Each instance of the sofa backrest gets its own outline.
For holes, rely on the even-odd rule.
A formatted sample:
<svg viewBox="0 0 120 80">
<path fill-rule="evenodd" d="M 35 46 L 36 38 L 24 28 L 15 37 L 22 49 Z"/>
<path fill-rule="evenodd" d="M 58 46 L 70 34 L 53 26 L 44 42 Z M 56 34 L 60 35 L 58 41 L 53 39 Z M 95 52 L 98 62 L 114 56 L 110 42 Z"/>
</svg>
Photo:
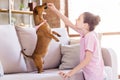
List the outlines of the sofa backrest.
<svg viewBox="0 0 120 80">
<path fill-rule="evenodd" d="M 15 27 L 12 25 L 0 25 L 0 60 L 4 70 L 4 73 L 11 73 L 22 72 L 26 72 L 27 70 L 24 58 L 23 57 L 23 56 L 20 51 L 21 51 L 21 47 L 16 33 Z"/>
</svg>

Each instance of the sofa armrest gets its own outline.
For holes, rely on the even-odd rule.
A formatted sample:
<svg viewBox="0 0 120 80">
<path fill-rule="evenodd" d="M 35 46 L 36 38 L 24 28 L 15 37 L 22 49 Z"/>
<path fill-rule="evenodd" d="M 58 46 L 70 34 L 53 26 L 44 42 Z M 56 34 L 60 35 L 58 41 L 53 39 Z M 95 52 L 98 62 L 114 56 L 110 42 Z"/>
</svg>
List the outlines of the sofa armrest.
<svg viewBox="0 0 120 80">
<path fill-rule="evenodd" d="M 102 54 L 105 66 L 110 66 L 112 68 L 113 76 L 113 80 L 117 80 L 118 75 L 117 72 L 117 65 L 118 67 L 117 62 L 117 57 L 115 51 L 111 48 L 102 48 Z"/>
</svg>

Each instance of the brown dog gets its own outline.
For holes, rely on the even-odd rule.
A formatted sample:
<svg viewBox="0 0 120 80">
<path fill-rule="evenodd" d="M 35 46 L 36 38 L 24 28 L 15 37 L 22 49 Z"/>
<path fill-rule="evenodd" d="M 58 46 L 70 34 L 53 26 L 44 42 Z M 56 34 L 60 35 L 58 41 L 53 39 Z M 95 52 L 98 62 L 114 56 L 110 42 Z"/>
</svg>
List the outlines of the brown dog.
<svg viewBox="0 0 120 80">
<path fill-rule="evenodd" d="M 37 38 L 38 38 L 37 42 L 36 47 L 33 54 L 30 56 L 26 55 L 23 50 L 22 52 L 23 54 L 28 57 L 32 58 L 38 70 L 38 74 L 39 73 L 43 71 L 43 59 L 42 58 L 46 55 L 48 48 L 48 46 L 51 40 L 52 39 L 56 40 L 58 43 L 59 40 L 52 34 L 54 34 L 60 37 L 60 36 L 57 32 L 51 31 L 51 29 L 48 23 L 46 22 L 38 28 L 37 33 Z M 35 25 L 36 26 L 40 24 L 44 21 L 43 14 L 41 14 L 45 11 L 43 10 L 47 8 L 47 4 L 44 4 L 40 6 L 36 6 L 33 11 L 33 14 Z"/>
</svg>

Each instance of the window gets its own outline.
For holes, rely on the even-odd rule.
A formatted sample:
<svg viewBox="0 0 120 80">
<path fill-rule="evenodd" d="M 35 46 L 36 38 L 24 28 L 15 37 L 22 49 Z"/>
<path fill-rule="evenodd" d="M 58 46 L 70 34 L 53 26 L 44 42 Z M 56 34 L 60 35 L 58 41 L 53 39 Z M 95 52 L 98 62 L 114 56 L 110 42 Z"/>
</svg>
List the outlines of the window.
<svg viewBox="0 0 120 80">
<path fill-rule="evenodd" d="M 108 32 L 119 32 L 119 34 L 120 34 L 120 19 L 119 21 L 120 17 L 120 0 L 91 0 L 93 1 L 89 0 L 68 0 L 68 12 L 69 10 L 68 15 L 70 20 L 75 24 L 75 22 L 78 16 L 82 13 L 88 11 L 100 16 L 101 17 L 101 21 L 99 25 L 97 26 L 96 31 L 99 32 L 103 32 L 101 33 Z M 120 48 L 119 50 L 120 44 L 120 35 L 113 35 L 108 35 L 110 36 L 106 35 L 108 36 L 104 36 L 103 35 L 101 44 L 104 48 L 105 47 L 113 48 L 117 54 L 117 57 L 120 58 Z M 71 29 L 69 29 L 69 34 L 78 34 L 75 32 Z M 118 63 L 118 69 L 119 67 L 118 71 L 119 71 L 118 73 L 120 74 L 120 63 Z"/>
<path fill-rule="evenodd" d="M 80 14 L 86 11 L 88 11 L 100 16 L 101 17 L 101 21 L 99 26 L 97 26 L 96 31 L 101 32 L 108 32 L 113 31 L 111 32 L 115 31 L 113 32 L 118 31 L 120 31 L 120 23 L 119 25 L 120 21 L 119 23 L 120 15 L 120 0 L 91 0 L 93 1 L 87 0 L 80 0 L 76 1 L 72 0 L 68 0 L 68 4 L 69 8 L 68 6 L 69 19 L 74 23 L 75 23 L 75 21 Z M 74 34 L 73 31 L 70 30 L 70 34 Z"/>
</svg>

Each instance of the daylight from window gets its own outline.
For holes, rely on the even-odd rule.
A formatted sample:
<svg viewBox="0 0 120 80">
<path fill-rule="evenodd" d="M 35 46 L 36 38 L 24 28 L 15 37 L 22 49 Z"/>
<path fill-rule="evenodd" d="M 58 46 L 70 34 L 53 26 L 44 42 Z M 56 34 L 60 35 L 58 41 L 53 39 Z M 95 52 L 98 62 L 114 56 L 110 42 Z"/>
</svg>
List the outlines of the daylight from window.
<svg viewBox="0 0 120 80">
<path fill-rule="evenodd" d="M 91 0 L 93 1 L 89 0 L 68 0 L 69 8 L 68 12 L 69 14 L 69 18 L 75 25 L 75 22 L 78 16 L 84 12 L 88 11 L 100 16 L 101 17 L 101 21 L 99 25 L 97 27 L 95 31 L 98 32 L 120 32 L 120 19 L 119 21 L 120 17 L 120 0 Z M 101 42 L 102 47 L 112 48 L 117 54 L 117 56 L 120 60 L 120 35 L 109 35 L 107 36 L 103 36 Z M 71 29 L 69 30 L 70 34 L 76 34 L 76 32 L 75 32 Z M 118 72 L 120 75 L 120 63 L 118 63 Z"/>
</svg>

